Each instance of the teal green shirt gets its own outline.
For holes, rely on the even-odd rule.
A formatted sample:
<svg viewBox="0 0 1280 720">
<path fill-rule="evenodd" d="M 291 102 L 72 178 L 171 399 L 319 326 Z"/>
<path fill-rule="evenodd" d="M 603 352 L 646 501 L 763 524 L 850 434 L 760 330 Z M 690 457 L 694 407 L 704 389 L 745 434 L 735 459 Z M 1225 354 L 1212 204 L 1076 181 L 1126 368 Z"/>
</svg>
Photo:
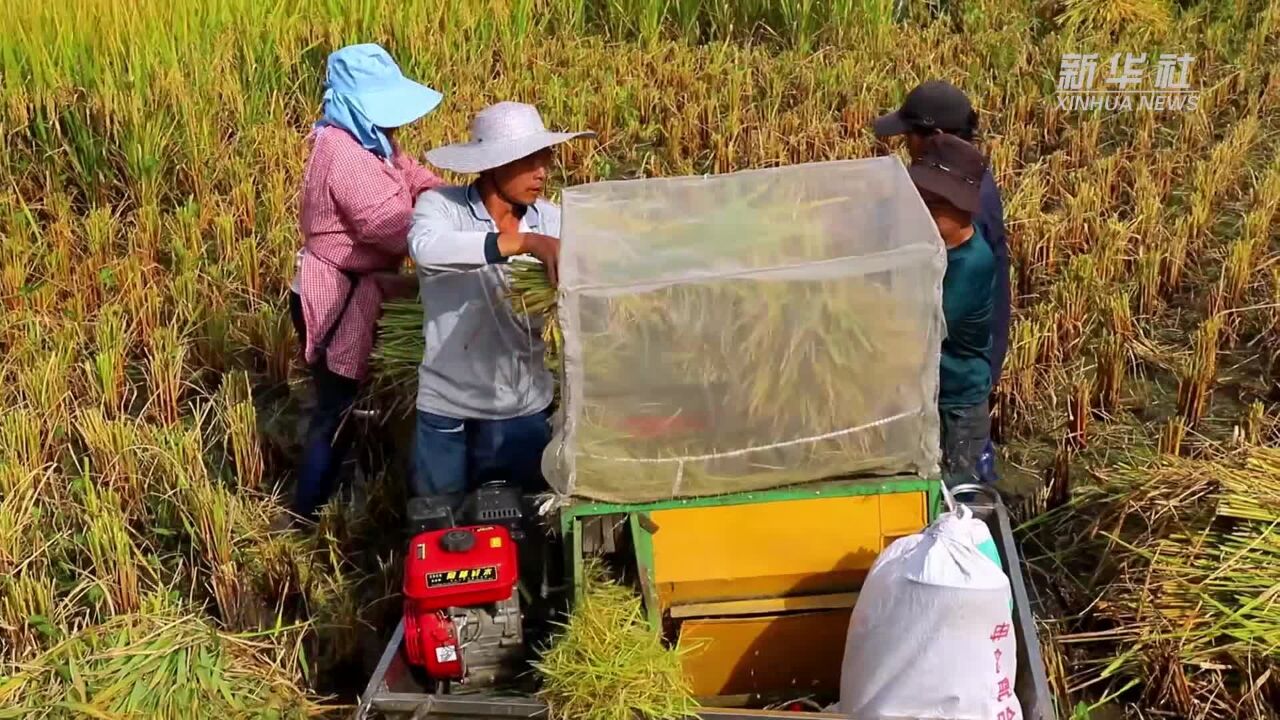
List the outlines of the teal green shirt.
<svg viewBox="0 0 1280 720">
<path fill-rule="evenodd" d="M 947 266 L 943 282 L 943 308 L 946 325 L 946 336 L 942 344 L 939 389 L 939 406 L 943 408 L 967 407 L 978 404 L 988 397 L 991 389 L 991 334 L 995 273 L 995 260 L 992 250 L 975 225 L 973 236 L 963 244 L 947 250 Z"/>
</svg>

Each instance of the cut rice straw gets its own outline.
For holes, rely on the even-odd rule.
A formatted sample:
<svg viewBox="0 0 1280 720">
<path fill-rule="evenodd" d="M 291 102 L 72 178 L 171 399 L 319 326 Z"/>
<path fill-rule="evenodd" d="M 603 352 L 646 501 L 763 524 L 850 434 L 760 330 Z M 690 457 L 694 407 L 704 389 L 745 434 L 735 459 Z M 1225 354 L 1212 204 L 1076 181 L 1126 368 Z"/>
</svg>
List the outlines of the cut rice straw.
<svg viewBox="0 0 1280 720">
<path fill-rule="evenodd" d="M 668 648 L 655 630 L 648 625 L 640 598 L 632 590 L 609 580 L 600 566 L 590 563 L 585 570 L 583 593 L 560 633 L 536 666 L 543 684 L 538 696 L 548 704 L 551 720 L 678 720 L 688 717 L 697 706 L 682 669 L 681 656 L 686 649 Z"/>
</svg>

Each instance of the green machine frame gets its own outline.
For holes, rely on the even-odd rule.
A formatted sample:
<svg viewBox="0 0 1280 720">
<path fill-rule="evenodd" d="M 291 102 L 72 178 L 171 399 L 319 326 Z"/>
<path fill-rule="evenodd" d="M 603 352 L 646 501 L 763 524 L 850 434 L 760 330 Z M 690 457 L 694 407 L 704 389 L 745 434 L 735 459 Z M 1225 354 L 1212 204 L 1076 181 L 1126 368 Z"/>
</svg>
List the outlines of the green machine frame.
<svg viewBox="0 0 1280 720">
<path fill-rule="evenodd" d="M 651 523 L 647 516 L 648 512 L 671 509 L 767 503 L 811 499 L 821 497 L 842 497 L 924 492 L 927 498 L 927 519 L 930 523 L 941 512 L 943 503 L 940 481 L 915 475 L 896 475 L 884 477 L 839 479 L 774 489 L 640 503 L 613 503 L 574 499 L 560 510 L 560 530 L 563 535 L 566 554 L 566 567 L 572 567 L 575 597 L 582 590 L 584 578 L 584 551 L 582 526 L 585 519 L 600 516 L 625 516 L 633 542 L 641 593 L 650 624 L 659 631 L 662 625 L 653 568 L 654 562 Z"/>
</svg>

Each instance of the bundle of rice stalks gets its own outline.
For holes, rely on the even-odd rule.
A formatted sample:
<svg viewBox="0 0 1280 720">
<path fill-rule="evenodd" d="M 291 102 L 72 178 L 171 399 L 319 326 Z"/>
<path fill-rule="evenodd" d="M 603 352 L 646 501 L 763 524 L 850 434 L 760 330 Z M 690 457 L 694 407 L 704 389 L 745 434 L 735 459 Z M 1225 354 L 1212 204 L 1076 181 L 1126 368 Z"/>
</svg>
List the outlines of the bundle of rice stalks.
<svg viewBox="0 0 1280 720">
<path fill-rule="evenodd" d="M 379 336 L 372 358 L 372 375 L 375 392 L 394 408 L 403 412 L 412 412 L 418 371 L 424 353 L 423 318 L 424 309 L 419 299 L 387 301 L 383 306 L 383 314 L 379 323 Z M 563 342 L 558 319 L 556 291 L 539 261 L 514 259 L 509 262 L 509 300 L 515 313 L 528 319 L 531 330 L 539 331 L 546 347 L 545 362 L 547 368 L 558 374 L 561 360 L 560 352 Z"/>
<path fill-rule="evenodd" d="M 23 665 L 14 675 L 0 679 L 0 718 L 92 717 L 99 718 L 302 718 L 319 710 L 299 689 L 298 647 L 287 650 L 288 638 L 240 637 L 219 633 L 197 618 L 154 615 L 120 615 L 103 625 L 91 627 L 69 636 Z"/>
<path fill-rule="evenodd" d="M 648 624 L 640 599 L 633 591 L 608 579 L 603 569 L 593 563 L 586 568 L 583 593 L 560 633 L 535 667 L 543 683 L 538 697 L 549 705 L 549 717 L 555 720 L 679 720 L 689 716 L 696 705 L 682 670 L 681 650 L 666 647 L 658 634 Z"/>
<path fill-rule="evenodd" d="M 397 411 L 404 413 L 411 412 L 415 406 L 418 367 L 422 361 L 424 349 L 423 324 L 423 306 L 417 298 L 395 300 L 384 303 L 382 315 L 378 325 L 378 336 L 371 360 L 371 382 L 375 393 Z"/>
<path fill-rule="evenodd" d="M 1273 678 L 1280 674 L 1280 615 L 1277 610 L 1280 569 L 1280 450 L 1260 448 L 1248 451 L 1242 460 L 1202 461 L 1168 458 L 1153 466 L 1130 465 L 1106 477 L 1102 486 L 1079 496 L 1061 521 L 1068 537 L 1093 539 L 1098 542 L 1073 542 L 1064 559 L 1093 567 L 1093 573 L 1067 574 L 1077 578 L 1094 627 L 1062 640 L 1085 648 L 1096 654 L 1072 680 L 1075 690 L 1102 682 L 1113 692 L 1141 686 L 1146 699 L 1176 709 L 1186 717 L 1267 717 L 1267 693 L 1280 690 Z"/>
<path fill-rule="evenodd" d="M 513 308 L 516 312 L 528 318 L 532 326 L 542 325 L 541 337 L 546 347 L 545 363 L 547 367 L 557 373 L 560 367 L 560 353 L 563 343 L 557 312 L 557 291 L 550 281 L 544 266 L 538 261 L 517 259 L 510 261 L 510 291 L 509 298 Z"/>
<path fill-rule="evenodd" d="M 1163 0 L 1064 0 L 1058 22 L 1067 28 L 1110 33 L 1136 29 L 1141 29 L 1159 32 L 1167 28 L 1171 20 L 1171 13 L 1168 3 Z"/>
</svg>

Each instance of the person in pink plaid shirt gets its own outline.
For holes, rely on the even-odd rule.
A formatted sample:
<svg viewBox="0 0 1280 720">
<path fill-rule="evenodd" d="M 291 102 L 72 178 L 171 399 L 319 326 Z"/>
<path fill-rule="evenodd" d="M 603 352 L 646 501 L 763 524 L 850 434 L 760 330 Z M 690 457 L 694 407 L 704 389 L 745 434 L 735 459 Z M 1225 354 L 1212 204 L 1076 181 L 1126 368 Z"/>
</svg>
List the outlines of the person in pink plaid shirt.
<svg viewBox="0 0 1280 720">
<path fill-rule="evenodd" d="M 311 133 L 312 150 L 303 174 L 299 226 L 305 243 L 298 255 L 290 302 L 292 315 L 312 378 L 316 401 L 308 425 L 293 504 L 294 514 L 310 521 L 333 492 L 336 475 L 351 440 L 342 421 L 355 401 L 359 384 L 367 372 L 377 322 L 384 296 L 413 291 L 413 277 L 398 275 L 408 253 L 407 238 L 416 196 L 444 182 L 397 147 L 395 129 L 421 118 L 441 103 L 441 93 L 405 78 L 385 50 L 374 43 L 345 47 L 329 55 L 323 116 Z"/>
</svg>

